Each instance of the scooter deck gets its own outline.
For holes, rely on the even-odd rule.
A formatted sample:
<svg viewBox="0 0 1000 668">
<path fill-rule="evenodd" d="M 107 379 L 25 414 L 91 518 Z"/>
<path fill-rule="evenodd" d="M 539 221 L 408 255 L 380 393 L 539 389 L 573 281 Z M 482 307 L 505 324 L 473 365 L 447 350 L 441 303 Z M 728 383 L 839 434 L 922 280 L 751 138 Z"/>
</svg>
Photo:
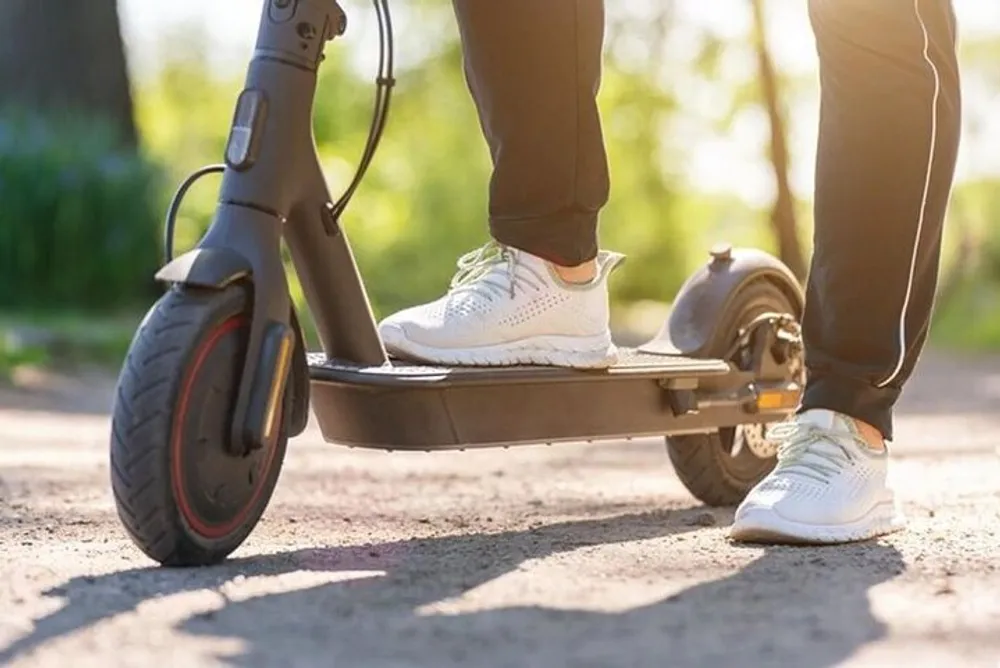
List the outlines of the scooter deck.
<svg viewBox="0 0 1000 668">
<path fill-rule="evenodd" d="M 481 367 L 454 367 L 422 365 L 394 359 L 389 366 L 362 367 L 325 358 L 317 354 L 309 355 L 312 379 L 322 381 L 366 382 L 381 385 L 410 386 L 414 383 L 432 383 L 450 386 L 466 386 L 471 384 L 580 382 L 607 380 L 611 377 L 623 376 L 655 378 L 668 378 L 693 375 L 699 376 L 728 373 L 730 368 L 728 364 L 720 360 L 649 354 L 635 349 L 620 349 L 619 363 L 609 369 L 595 370 L 536 366 Z"/>
<path fill-rule="evenodd" d="M 606 370 L 577 370 L 538 366 L 453 368 L 393 362 L 387 365 L 367 367 L 309 355 L 312 405 L 325 440 L 339 444 L 393 450 L 433 450 L 546 442 L 591 440 L 705 431 L 756 420 L 724 402 L 710 401 L 700 407 L 697 396 L 733 389 L 746 380 L 725 361 L 650 354 L 623 348 L 620 363 Z"/>
</svg>

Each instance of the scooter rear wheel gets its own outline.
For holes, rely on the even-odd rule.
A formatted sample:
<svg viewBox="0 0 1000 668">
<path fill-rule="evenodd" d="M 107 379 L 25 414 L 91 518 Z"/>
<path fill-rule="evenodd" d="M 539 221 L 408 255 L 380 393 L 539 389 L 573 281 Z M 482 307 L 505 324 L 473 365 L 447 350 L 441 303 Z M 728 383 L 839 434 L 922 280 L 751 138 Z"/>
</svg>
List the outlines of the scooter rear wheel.
<svg viewBox="0 0 1000 668">
<path fill-rule="evenodd" d="M 773 446 L 765 440 L 765 426 L 760 424 L 748 424 L 733 428 L 723 428 L 710 433 L 667 436 L 665 440 L 670 460 L 678 477 L 691 494 L 706 505 L 720 507 L 739 504 L 757 483 L 772 471 L 777 462 Z M 708 355 L 722 356 L 737 338 L 741 329 L 763 313 L 795 314 L 796 310 L 786 295 L 774 284 L 764 279 L 748 286 L 735 297 L 726 323 L 718 329 L 716 337 L 709 346 Z M 742 439 L 742 447 L 734 448 L 737 439 Z"/>
<path fill-rule="evenodd" d="M 287 434 L 284 415 L 279 416 L 282 426 L 275 444 L 242 457 L 230 454 L 226 448 L 249 332 L 249 300 L 245 287 L 234 285 L 220 291 L 174 287 L 157 302 L 140 325 L 122 369 L 113 410 L 110 457 L 111 481 L 119 517 L 134 543 L 149 557 L 165 566 L 201 566 L 220 562 L 242 544 L 261 518 L 276 485 L 286 450 Z"/>
</svg>

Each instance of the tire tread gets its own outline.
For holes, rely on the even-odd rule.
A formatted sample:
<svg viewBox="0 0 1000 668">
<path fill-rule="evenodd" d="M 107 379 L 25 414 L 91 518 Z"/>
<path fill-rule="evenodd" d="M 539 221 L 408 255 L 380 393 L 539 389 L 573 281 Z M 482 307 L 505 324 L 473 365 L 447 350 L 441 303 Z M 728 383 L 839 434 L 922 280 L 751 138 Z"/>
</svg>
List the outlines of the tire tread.
<svg viewBox="0 0 1000 668">
<path fill-rule="evenodd" d="M 226 315 L 240 312 L 246 300 L 241 287 L 233 286 L 224 291 L 200 291 L 174 287 L 161 298 L 136 334 L 122 368 L 113 411 L 110 442 L 111 484 L 119 518 L 130 538 L 147 556 L 165 566 L 193 566 L 219 563 L 239 546 L 259 519 L 270 497 L 278 473 L 268 474 L 273 478 L 243 526 L 221 541 L 206 545 L 196 539 L 182 520 L 172 492 L 170 462 L 170 443 L 173 415 L 190 356 L 206 332 Z M 279 439 L 272 469 L 281 466 L 286 438 Z"/>
</svg>

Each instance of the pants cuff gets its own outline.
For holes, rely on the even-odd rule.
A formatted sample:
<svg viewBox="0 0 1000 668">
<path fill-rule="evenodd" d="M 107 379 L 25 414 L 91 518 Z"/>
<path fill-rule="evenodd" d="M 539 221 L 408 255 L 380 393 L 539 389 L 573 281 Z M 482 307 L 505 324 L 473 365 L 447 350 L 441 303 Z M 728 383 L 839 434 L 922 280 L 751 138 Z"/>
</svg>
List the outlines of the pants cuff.
<svg viewBox="0 0 1000 668">
<path fill-rule="evenodd" d="M 799 412 L 811 409 L 826 409 L 840 413 L 869 424 L 878 429 L 887 441 L 891 441 L 893 436 L 893 408 L 901 393 L 900 389 L 891 387 L 881 388 L 875 387 L 867 380 L 824 375 L 816 378 L 809 377 Z"/>
<path fill-rule="evenodd" d="M 598 253 L 597 228 L 598 212 L 572 212 L 530 218 L 508 219 L 490 218 L 490 231 L 493 238 L 500 243 L 529 253 L 561 266 L 576 266 L 595 258 Z"/>
</svg>

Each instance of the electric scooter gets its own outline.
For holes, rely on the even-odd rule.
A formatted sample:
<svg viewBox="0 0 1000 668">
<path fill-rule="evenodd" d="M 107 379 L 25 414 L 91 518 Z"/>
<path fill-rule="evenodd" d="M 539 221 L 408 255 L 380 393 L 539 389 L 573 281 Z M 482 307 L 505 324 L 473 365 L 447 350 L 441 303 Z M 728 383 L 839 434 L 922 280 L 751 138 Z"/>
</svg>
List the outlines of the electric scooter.
<svg viewBox="0 0 1000 668">
<path fill-rule="evenodd" d="M 660 333 L 642 347 L 623 349 L 620 363 L 606 370 L 575 370 L 547 367 L 451 368 L 389 358 L 384 347 L 342 223 L 342 213 L 364 175 L 382 135 L 394 82 L 392 28 L 387 0 L 373 0 L 380 29 L 381 52 L 372 132 L 355 177 L 342 198 L 332 199 L 319 165 L 312 130 L 312 107 L 325 46 L 346 30 L 346 15 L 335 0 L 264 0 L 257 42 L 244 87 L 237 100 L 223 164 L 200 169 L 181 185 L 167 213 L 166 262 L 156 276 L 167 288 L 138 327 L 121 370 L 113 409 L 110 452 L 111 480 L 119 517 L 136 545 L 161 566 L 193 566 L 219 563 L 242 544 L 261 518 L 277 482 L 289 439 L 306 430 L 311 405 L 324 440 L 349 447 L 425 451 L 663 436 L 675 470 L 691 494 L 708 505 L 735 505 L 775 464 L 775 447 L 765 438 L 764 425 L 786 418 L 798 405 L 805 375 L 799 324 L 804 300 L 799 282 L 780 261 L 761 251 L 720 245 L 683 286 Z M 213 172 L 224 173 L 213 224 L 192 251 L 173 258 L 173 226 L 181 199 L 196 179 Z M 282 261 L 281 240 L 287 245 L 323 350 L 309 355 Z"/>
</svg>

